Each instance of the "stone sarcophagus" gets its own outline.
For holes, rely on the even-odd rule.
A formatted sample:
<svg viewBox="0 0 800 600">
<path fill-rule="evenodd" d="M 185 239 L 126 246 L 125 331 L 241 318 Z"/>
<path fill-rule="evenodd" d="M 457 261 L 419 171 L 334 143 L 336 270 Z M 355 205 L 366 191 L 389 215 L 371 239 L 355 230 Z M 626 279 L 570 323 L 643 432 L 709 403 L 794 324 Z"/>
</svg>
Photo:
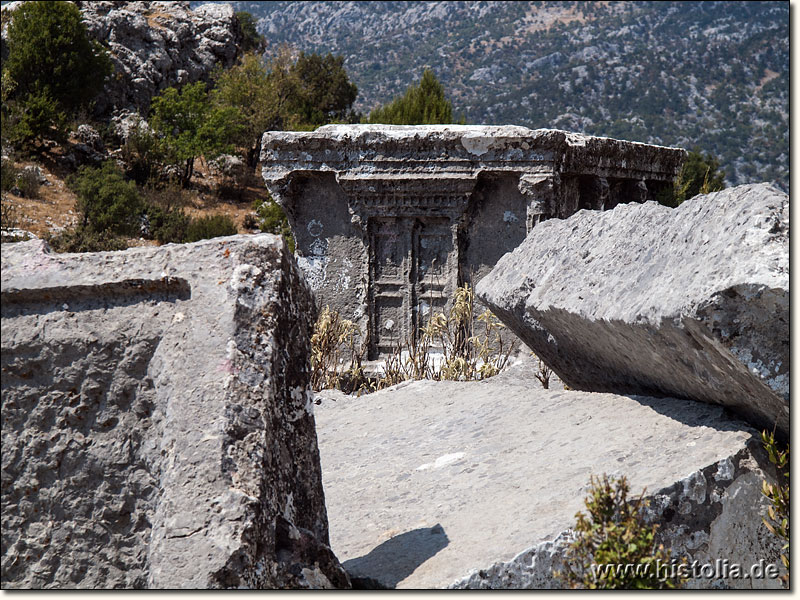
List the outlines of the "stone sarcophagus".
<svg viewBox="0 0 800 600">
<path fill-rule="evenodd" d="M 369 332 L 371 359 L 388 351 L 400 341 L 413 337 L 430 314 L 445 308 L 455 288 L 464 283 L 474 284 L 490 271 L 500 257 L 517 247 L 536 223 L 549 218 L 566 218 L 581 209 L 607 210 L 621 203 L 652 201 L 663 187 L 671 186 L 686 155 L 684 150 L 550 130 L 535 130 L 514 126 L 430 126 L 328 125 L 311 132 L 266 132 L 262 141 L 262 174 L 269 191 L 287 214 L 296 242 L 297 258 L 321 306 L 328 304 Z"/>
</svg>

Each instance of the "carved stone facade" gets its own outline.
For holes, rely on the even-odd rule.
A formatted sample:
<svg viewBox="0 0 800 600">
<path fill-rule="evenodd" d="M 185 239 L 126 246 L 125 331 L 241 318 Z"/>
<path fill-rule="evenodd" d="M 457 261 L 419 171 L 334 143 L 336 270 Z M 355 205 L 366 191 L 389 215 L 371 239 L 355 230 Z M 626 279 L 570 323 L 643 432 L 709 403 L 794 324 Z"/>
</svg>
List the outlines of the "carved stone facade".
<svg viewBox="0 0 800 600">
<path fill-rule="evenodd" d="M 514 249 L 537 224 L 548 218 L 566 218 L 581 209 L 608 210 L 620 203 L 649 201 L 673 181 L 686 155 L 683 150 L 550 130 L 534 130 L 513 126 L 428 126 L 330 125 L 311 132 L 266 132 L 262 142 L 262 172 L 267 188 L 287 214 L 297 245 L 296 254 L 321 306 L 329 305 L 370 332 L 372 359 L 387 351 L 399 340 L 414 336 L 431 311 L 443 310 L 456 287 L 466 282 L 473 285 L 488 273 L 502 255 Z"/>
</svg>

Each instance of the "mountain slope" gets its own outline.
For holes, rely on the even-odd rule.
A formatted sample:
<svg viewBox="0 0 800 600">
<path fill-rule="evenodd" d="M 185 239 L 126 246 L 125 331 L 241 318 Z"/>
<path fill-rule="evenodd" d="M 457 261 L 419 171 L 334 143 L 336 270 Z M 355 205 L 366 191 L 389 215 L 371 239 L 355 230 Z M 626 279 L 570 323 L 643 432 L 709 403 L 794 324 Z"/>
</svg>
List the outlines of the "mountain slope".
<svg viewBox="0 0 800 600">
<path fill-rule="evenodd" d="M 356 107 L 365 112 L 403 92 L 409 84 L 418 80 L 424 67 L 431 67 L 447 89 L 457 111 L 464 112 L 468 123 L 517 124 L 532 127 L 557 127 L 586 133 L 689 148 L 697 146 L 720 157 L 728 184 L 770 180 L 788 191 L 789 115 L 789 3 L 779 2 L 277 2 L 233 2 L 236 9 L 252 12 L 273 49 L 284 42 L 302 50 L 343 54 L 347 71 L 360 90 Z"/>
</svg>

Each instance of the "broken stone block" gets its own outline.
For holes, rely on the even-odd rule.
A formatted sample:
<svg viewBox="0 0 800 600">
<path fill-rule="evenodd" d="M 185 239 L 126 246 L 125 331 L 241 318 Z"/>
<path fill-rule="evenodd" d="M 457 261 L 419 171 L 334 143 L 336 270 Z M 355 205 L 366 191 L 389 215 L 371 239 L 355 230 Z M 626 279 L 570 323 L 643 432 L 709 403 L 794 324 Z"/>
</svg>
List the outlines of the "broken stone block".
<svg viewBox="0 0 800 600">
<path fill-rule="evenodd" d="M 515 251 L 504 256 L 476 288 L 476 295 L 567 384 L 575 389 L 681 397 L 726 406 L 756 426 L 789 436 L 789 200 L 786 194 L 767 184 L 741 186 L 694 198 L 673 209 L 653 203 L 623 205 L 605 213 L 582 211 L 564 221 L 548 221 L 537 227 Z"/>
<path fill-rule="evenodd" d="M 369 332 L 370 359 L 389 353 L 400 342 L 416 338 L 431 312 L 447 312 L 456 288 L 466 283 L 473 286 L 494 267 L 498 259 L 521 243 L 529 231 L 544 219 L 567 217 L 583 207 L 603 211 L 620 203 L 645 201 L 671 185 L 686 155 L 684 150 L 545 129 L 535 130 L 514 126 L 427 125 L 423 126 L 365 125 L 328 125 L 311 132 L 266 132 L 262 139 L 262 176 L 271 194 L 286 212 L 296 243 L 297 257 L 321 307 L 327 305 Z"/>
<path fill-rule="evenodd" d="M 701 564 L 721 559 L 751 565 L 762 559 L 779 566 L 780 542 L 762 524 L 768 501 L 760 492 L 761 480 L 774 481 L 774 472 L 761 447 L 758 433 L 742 422 L 731 419 L 722 407 L 686 400 L 545 389 L 532 376 L 512 370 L 480 382 L 416 381 L 358 398 L 327 389 L 319 394 L 316 418 L 332 545 L 356 586 L 398 588 L 488 587 L 511 588 L 553 588 L 561 585 L 552 572 L 562 566 L 565 541 L 586 496 L 592 474 L 626 475 L 636 496 L 644 489 L 653 502 L 650 520 L 660 525 L 660 541 L 669 549 Z M 690 587 L 780 587 L 780 580 L 699 579 L 690 582 Z"/>
<path fill-rule="evenodd" d="M 314 317 L 312 295 L 280 236 L 262 235 L 218 238 L 193 244 L 135 248 L 122 252 L 55 254 L 41 241 L 2 245 L 2 583 L 4 588 L 203 588 L 348 587 L 348 577 L 328 547 L 328 530 L 308 380 L 309 337 Z"/>
</svg>

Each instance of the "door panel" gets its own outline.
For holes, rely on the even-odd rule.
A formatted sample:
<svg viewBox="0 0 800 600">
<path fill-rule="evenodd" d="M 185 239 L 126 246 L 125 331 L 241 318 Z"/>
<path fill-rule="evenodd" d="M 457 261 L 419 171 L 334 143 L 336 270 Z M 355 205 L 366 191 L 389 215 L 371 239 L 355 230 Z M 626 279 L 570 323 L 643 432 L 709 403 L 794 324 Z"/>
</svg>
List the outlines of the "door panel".
<svg viewBox="0 0 800 600">
<path fill-rule="evenodd" d="M 414 340 L 420 327 L 425 325 L 434 312 L 443 312 L 454 288 L 454 278 L 457 270 L 448 263 L 454 260 L 452 235 L 448 218 L 414 217 L 372 218 L 369 223 L 371 263 L 371 358 L 390 352 L 400 344 Z"/>
</svg>

